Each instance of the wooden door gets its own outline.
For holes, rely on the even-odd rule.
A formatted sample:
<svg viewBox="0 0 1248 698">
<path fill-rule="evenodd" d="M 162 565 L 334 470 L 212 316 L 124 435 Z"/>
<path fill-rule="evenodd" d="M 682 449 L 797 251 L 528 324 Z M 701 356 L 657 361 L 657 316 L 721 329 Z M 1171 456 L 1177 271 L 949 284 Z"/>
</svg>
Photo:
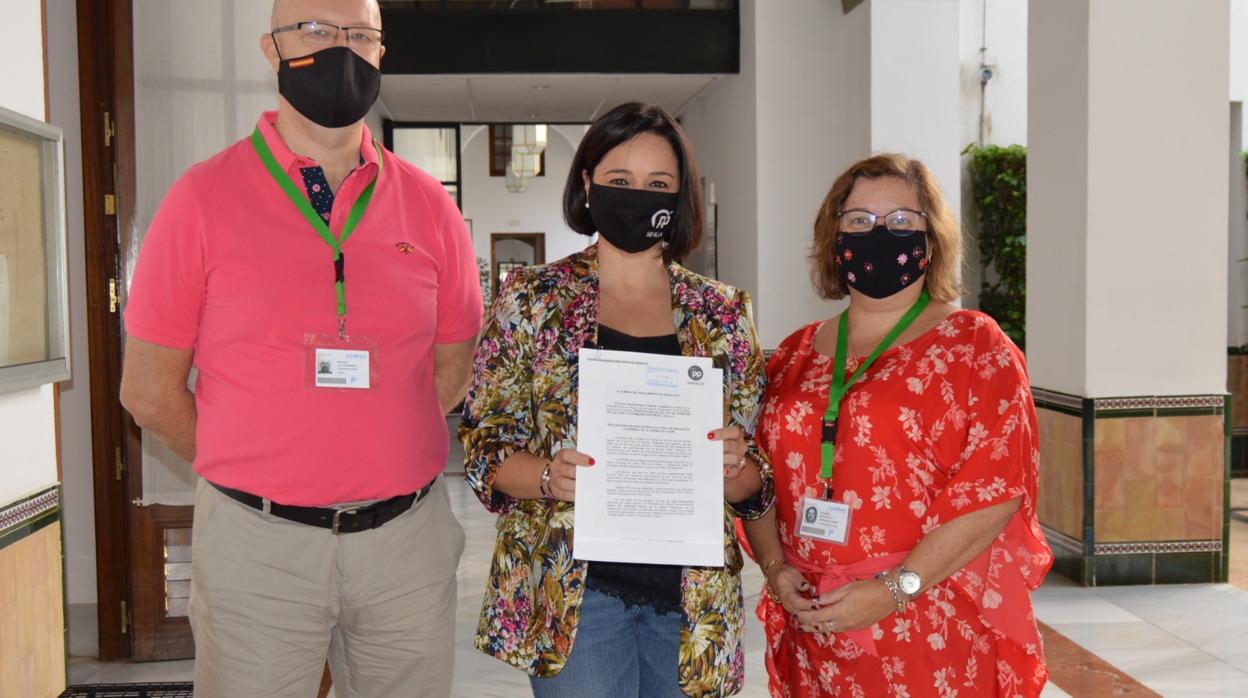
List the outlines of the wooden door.
<svg viewBox="0 0 1248 698">
<path fill-rule="evenodd" d="M 136 218 L 133 40 L 132 0 L 77 0 L 78 16 L 87 302 L 91 388 L 100 659 L 112 660 L 130 657 L 138 662 L 193 657 L 193 642 L 185 612 L 189 588 L 191 506 L 143 506 L 142 433 L 118 401 L 124 336 L 121 314 L 140 239 Z"/>
</svg>

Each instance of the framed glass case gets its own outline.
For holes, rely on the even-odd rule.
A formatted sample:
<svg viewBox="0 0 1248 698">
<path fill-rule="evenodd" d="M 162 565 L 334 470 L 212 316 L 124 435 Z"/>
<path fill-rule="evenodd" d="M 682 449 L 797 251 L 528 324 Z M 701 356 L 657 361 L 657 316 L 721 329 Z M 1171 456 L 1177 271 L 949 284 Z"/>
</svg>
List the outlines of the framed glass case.
<svg viewBox="0 0 1248 698">
<path fill-rule="evenodd" d="M 70 375 L 65 228 L 63 141 L 61 129 L 0 107 L 0 393 L 68 379 Z"/>
</svg>

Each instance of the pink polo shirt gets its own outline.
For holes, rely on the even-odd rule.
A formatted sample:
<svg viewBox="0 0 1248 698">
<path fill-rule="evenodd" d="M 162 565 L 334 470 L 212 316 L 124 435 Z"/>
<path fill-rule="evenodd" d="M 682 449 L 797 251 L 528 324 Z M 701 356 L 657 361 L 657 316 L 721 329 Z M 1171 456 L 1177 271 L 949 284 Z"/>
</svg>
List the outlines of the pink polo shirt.
<svg viewBox="0 0 1248 698">
<path fill-rule="evenodd" d="M 170 189 L 145 236 L 124 314 L 128 333 L 141 340 L 195 352 L 197 419 L 195 470 L 211 482 L 257 494 L 280 503 L 310 506 L 389 497 L 418 490 L 442 471 L 449 448 L 447 429 L 434 387 L 434 345 L 467 341 L 478 333 L 482 316 L 482 298 L 472 240 L 456 204 L 437 180 L 387 151 L 379 177 L 378 158 L 366 126 L 360 148 L 364 163 L 347 177 L 336 194 L 329 226 L 338 235 L 354 203 L 369 182 L 378 179 L 371 204 L 344 247 L 348 334 L 375 339 L 379 346 L 375 391 L 319 390 L 307 387 L 304 335 L 337 333 L 336 305 L 331 251 L 266 171 L 248 138 L 241 140 L 214 157 L 190 168 Z M 301 168 L 318 164 L 290 152 L 274 129 L 275 111 L 262 115 L 258 126 L 279 164 L 302 189 Z"/>
</svg>

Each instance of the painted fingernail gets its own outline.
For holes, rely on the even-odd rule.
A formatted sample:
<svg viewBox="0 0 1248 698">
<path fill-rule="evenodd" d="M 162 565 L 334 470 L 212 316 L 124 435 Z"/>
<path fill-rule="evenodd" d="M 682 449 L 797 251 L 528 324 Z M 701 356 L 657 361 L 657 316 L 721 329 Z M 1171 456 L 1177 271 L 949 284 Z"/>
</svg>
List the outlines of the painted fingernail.
<svg viewBox="0 0 1248 698">
<path fill-rule="evenodd" d="M 714 438 L 714 432 L 708 432 L 707 436 L 708 440 L 713 440 Z"/>
<path fill-rule="evenodd" d="M 591 466 L 595 464 L 595 460 L 591 457 L 590 459 L 589 457 L 588 464 L 591 465 Z"/>
</svg>

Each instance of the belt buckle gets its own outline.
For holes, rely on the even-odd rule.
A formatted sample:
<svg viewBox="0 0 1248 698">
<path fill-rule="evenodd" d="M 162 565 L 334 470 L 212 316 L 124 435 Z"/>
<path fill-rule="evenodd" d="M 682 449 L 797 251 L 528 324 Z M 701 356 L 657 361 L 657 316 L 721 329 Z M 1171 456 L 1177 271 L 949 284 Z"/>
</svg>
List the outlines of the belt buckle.
<svg viewBox="0 0 1248 698">
<path fill-rule="evenodd" d="M 340 535 L 340 519 L 343 514 L 353 514 L 357 512 L 358 508 L 353 508 L 351 509 L 335 509 L 332 521 L 331 533 L 335 535 Z"/>
</svg>

